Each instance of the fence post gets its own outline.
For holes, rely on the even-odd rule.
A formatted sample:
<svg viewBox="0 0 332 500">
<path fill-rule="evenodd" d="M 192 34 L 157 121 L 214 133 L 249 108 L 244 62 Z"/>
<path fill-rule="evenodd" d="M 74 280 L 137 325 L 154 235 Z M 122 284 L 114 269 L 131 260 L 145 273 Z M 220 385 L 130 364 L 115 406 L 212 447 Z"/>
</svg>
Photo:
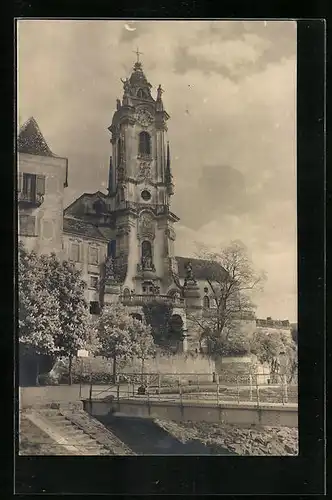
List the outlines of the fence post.
<svg viewBox="0 0 332 500">
<path fill-rule="evenodd" d="M 197 382 L 197 400 L 199 400 L 199 394 L 200 390 L 199 381 L 199 374 L 196 374 Z"/>
<path fill-rule="evenodd" d="M 146 379 L 146 384 L 147 398 L 148 404 L 149 402 L 149 385 L 150 379 L 149 374 L 147 374 Z"/>
<path fill-rule="evenodd" d="M 284 388 L 283 379 L 281 375 L 279 373 L 278 375 L 278 382 L 280 387 L 281 397 L 281 402 L 284 406 Z"/>
<path fill-rule="evenodd" d="M 217 405 L 219 405 L 219 374 L 216 374 L 216 378 L 217 390 Z"/>
<path fill-rule="evenodd" d="M 260 405 L 260 398 L 259 393 L 258 378 L 256 373 L 256 389 L 257 403 L 257 407 L 261 406 Z"/>
<path fill-rule="evenodd" d="M 160 392 L 161 394 L 161 375 L 162 374 L 158 373 L 158 392 L 159 398 L 158 398 L 160 402 L 161 395 Z"/>
<path fill-rule="evenodd" d="M 252 403 L 252 395 L 253 397 L 252 390 L 252 376 L 250 373 L 249 377 L 250 393 L 250 400 Z"/>
<path fill-rule="evenodd" d="M 239 405 L 240 402 L 240 395 L 239 382 L 239 378 L 240 377 L 236 376 L 237 392 L 237 401 Z"/>
<path fill-rule="evenodd" d="M 282 386 L 283 390 L 282 393 L 283 395 L 282 404 L 284 404 L 288 402 L 288 397 L 287 384 L 287 380 L 286 375 L 282 375 Z"/>
<path fill-rule="evenodd" d="M 117 383 L 117 400 L 119 403 L 120 395 L 120 385 L 118 381 Z"/>
<path fill-rule="evenodd" d="M 90 382 L 89 395 L 89 399 L 91 402 L 92 398 L 92 374 L 90 374 Z"/>
<path fill-rule="evenodd" d="M 180 401 L 181 406 L 182 404 L 182 388 L 181 381 L 181 377 L 179 374 L 178 379 L 179 395 Z"/>
</svg>

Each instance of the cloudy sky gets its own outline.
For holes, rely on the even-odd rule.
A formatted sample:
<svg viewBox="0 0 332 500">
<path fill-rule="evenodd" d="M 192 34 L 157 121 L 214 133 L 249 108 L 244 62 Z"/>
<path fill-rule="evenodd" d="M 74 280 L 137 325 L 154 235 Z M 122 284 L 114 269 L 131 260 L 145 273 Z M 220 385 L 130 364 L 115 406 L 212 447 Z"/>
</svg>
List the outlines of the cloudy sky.
<svg viewBox="0 0 332 500">
<path fill-rule="evenodd" d="M 106 189 L 110 148 L 108 127 L 111 122 L 117 98 L 122 98 L 122 85 L 120 79 L 129 76 L 136 57 L 133 52 L 139 46 L 145 74 L 155 90 L 160 82 L 165 91 L 163 95 L 164 105 L 171 117 L 168 131 L 176 189 L 171 208 L 181 219 L 177 226 L 177 255 L 192 256 L 196 250 L 195 242 L 203 242 L 211 247 L 221 247 L 235 239 L 243 241 L 247 246 L 257 269 L 265 270 L 268 277 L 264 293 L 256 294 L 257 316 L 297 320 L 296 265 L 296 22 L 183 21 L 25 21 L 18 22 L 18 107 L 20 125 L 32 115 L 36 119 L 44 136 L 54 153 L 69 158 L 69 184 L 66 195 L 66 206 L 82 193 Z"/>
</svg>

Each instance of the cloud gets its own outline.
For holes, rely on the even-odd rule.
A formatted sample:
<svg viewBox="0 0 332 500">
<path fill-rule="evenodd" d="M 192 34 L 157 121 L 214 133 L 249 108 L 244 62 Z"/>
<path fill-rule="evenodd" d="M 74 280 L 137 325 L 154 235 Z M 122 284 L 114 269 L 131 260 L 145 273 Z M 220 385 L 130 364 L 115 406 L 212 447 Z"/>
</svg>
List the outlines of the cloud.
<svg viewBox="0 0 332 500">
<path fill-rule="evenodd" d="M 69 157 L 69 187 L 66 194 L 66 205 L 82 193 L 96 191 L 106 182 L 111 151 L 109 127 L 115 109 L 116 99 L 122 97 L 121 77 L 129 76 L 136 57 L 133 53 L 139 46 L 145 72 L 155 91 L 160 82 L 165 90 L 163 97 L 165 107 L 170 116 L 168 133 L 175 186 L 172 209 L 181 219 L 177 231 L 177 253 L 192 252 L 195 240 L 205 241 L 211 245 L 239 238 L 249 247 L 256 262 L 266 268 L 272 289 L 259 299 L 262 314 L 272 316 L 279 313 L 284 302 L 282 288 L 277 284 L 279 263 L 285 267 L 285 295 L 295 278 L 291 270 L 296 254 L 296 26 L 295 22 L 209 21 L 135 21 L 136 31 L 129 32 L 124 27 L 125 21 L 41 21 L 25 20 L 19 22 L 18 38 L 18 102 L 21 121 L 34 116 L 51 148 L 56 154 Z M 296 296 L 287 301 L 288 315 L 296 317 Z"/>
</svg>

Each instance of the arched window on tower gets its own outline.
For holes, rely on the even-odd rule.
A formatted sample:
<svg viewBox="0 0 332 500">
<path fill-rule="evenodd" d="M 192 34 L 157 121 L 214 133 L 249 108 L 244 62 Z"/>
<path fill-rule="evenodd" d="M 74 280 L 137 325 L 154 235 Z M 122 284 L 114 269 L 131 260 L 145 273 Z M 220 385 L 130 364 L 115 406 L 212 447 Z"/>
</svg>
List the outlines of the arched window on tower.
<svg viewBox="0 0 332 500">
<path fill-rule="evenodd" d="M 149 133 L 148 133 L 145 131 L 144 131 L 139 134 L 139 154 L 148 155 L 152 154 L 151 153 L 151 139 Z"/>
<path fill-rule="evenodd" d="M 208 296 L 204 296 L 203 301 L 203 307 L 207 309 L 210 307 L 210 300 Z"/>
<path fill-rule="evenodd" d="M 138 89 L 137 93 L 137 97 L 140 98 L 145 99 L 147 97 L 146 92 L 142 89 Z"/>
</svg>

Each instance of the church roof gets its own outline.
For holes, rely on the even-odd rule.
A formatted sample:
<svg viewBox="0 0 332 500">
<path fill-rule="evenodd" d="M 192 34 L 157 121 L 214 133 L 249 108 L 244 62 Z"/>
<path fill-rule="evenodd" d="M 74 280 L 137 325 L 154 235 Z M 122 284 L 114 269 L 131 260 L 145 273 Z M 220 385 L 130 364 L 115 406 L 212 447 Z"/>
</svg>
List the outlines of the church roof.
<svg viewBox="0 0 332 500">
<path fill-rule="evenodd" d="M 227 272 L 223 268 L 218 262 L 201 259 L 186 257 L 177 256 L 175 257 L 178 267 L 178 274 L 180 278 L 186 278 L 186 267 L 189 261 L 191 264 L 194 278 L 200 280 L 212 280 L 221 279 L 219 278 Z"/>
<path fill-rule="evenodd" d="M 53 157 L 57 156 L 53 154 L 41 132 L 35 119 L 31 117 L 24 123 L 20 129 L 17 141 L 17 148 L 19 152 L 24 153 L 37 155 L 44 156 L 49 156 Z"/>
<path fill-rule="evenodd" d="M 109 227 L 104 226 L 106 227 L 99 226 L 98 229 L 99 231 L 107 241 L 108 241 L 114 238 L 114 230 L 113 230 Z"/>
<path fill-rule="evenodd" d="M 103 240 L 107 241 L 107 240 L 95 225 L 89 222 L 79 219 L 64 217 L 63 222 L 63 228 L 64 232 L 82 236 L 95 239 Z"/>
<path fill-rule="evenodd" d="M 140 62 L 136 62 L 138 63 L 135 63 L 134 68 L 129 80 L 131 85 L 141 85 L 151 87 L 151 86 L 147 80 L 142 68 L 142 64 Z"/>
</svg>

